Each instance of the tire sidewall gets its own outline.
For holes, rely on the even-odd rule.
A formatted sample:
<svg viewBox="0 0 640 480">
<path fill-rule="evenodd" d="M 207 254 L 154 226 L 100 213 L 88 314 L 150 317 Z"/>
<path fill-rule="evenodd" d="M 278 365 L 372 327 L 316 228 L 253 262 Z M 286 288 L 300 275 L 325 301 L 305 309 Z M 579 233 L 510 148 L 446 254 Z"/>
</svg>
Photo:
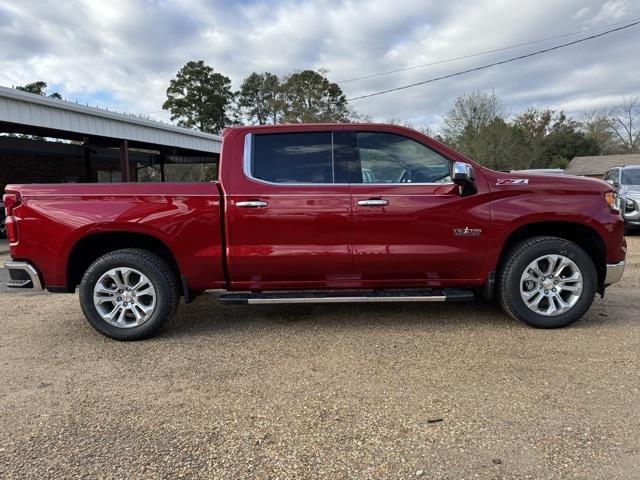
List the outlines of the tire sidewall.
<svg viewBox="0 0 640 480">
<path fill-rule="evenodd" d="M 529 325 L 541 328 L 557 328 L 565 326 L 581 318 L 591 305 L 597 288 L 597 273 L 591 259 L 585 251 L 572 242 L 562 239 L 546 239 L 524 250 L 513 262 L 506 275 L 507 301 L 511 310 L 520 320 Z M 555 254 L 565 256 L 574 262 L 580 270 L 583 281 L 583 286 L 580 298 L 570 310 L 557 316 L 546 316 L 538 314 L 529 309 L 522 298 L 520 292 L 520 285 L 521 277 L 526 267 L 536 259 L 548 254 Z"/>
<path fill-rule="evenodd" d="M 161 269 L 143 256 L 134 253 L 130 251 L 120 251 L 105 255 L 94 262 L 84 274 L 79 289 L 80 303 L 86 318 L 94 328 L 105 335 L 118 340 L 131 340 L 143 338 L 150 335 L 163 325 L 167 318 L 171 316 L 173 309 L 171 298 L 170 286 Z M 118 328 L 108 323 L 100 316 L 93 302 L 94 287 L 102 275 L 111 269 L 120 267 L 129 267 L 139 271 L 149 278 L 156 292 L 156 307 L 150 318 L 140 326 L 129 328 Z"/>
</svg>

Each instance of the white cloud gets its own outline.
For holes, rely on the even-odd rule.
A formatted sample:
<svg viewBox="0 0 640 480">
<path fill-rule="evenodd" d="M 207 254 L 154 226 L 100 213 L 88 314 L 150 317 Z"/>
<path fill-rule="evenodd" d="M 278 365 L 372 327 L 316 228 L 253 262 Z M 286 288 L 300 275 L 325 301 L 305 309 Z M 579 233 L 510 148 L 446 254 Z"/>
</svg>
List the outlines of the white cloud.
<svg viewBox="0 0 640 480">
<path fill-rule="evenodd" d="M 271 71 L 280 75 L 307 68 L 326 68 L 334 81 L 422 64 L 640 17 L 640 4 L 623 0 L 546 0 L 517 2 L 504 0 L 459 0 L 455 2 L 426 2 L 422 0 L 282 0 L 225 1 L 185 0 L 170 2 L 163 0 L 66 1 L 6 0 L 0 6 L 0 85 L 17 85 L 41 79 L 54 85 L 66 97 L 131 112 L 158 112 L 163 102 L 165 88 L 180 66 L 190 60 L 203 59 L 216 70 L 231 77 L 235 88 L 251 71 Z M 494 89 L 514 112 L 531 105 L 546 105 L 573 110 L 589 108 L 638 91 L 640 66 L 636 60 L 640 26 L 602 38 L 538 57 L 383 96 L 353 102 L 353 108 L 379 121 L 395 118 L 436 124 L 456 96 L 475 89 Z M 502 59 L 572 39 L 578 36 L 341 85 L 349 97 L 415 82 Z M 166 114 L 154 113 L 154 117 L 166 119 Z"/>
<path fill-rule="evenodd" d="M 591 11 L 591 7 L 590 6 L 586 6 L 577 11 L 573 17 L 572 16 L 572 20 L 580 19 L 586 16 Z"/>
<path fill-rule="evenodd" d="M 627 13 L 628 7 L 628 0 L 609 0 L 603 4 L 596 15 L 590 20 L 589 24 L 593 26 L 614 22 L 623 19 Z"/>
</svg>

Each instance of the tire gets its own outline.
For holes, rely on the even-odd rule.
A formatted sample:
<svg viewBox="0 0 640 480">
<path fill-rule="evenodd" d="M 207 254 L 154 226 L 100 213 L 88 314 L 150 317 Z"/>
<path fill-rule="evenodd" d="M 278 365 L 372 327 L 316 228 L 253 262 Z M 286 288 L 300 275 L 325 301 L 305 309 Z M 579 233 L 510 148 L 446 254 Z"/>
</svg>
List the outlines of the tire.
<svg viewBox="0 0 640 480">
<path fill-rule="evenodd" d="M 535 328 L 560 328 L 569 325 L 582 317 L 592 304 L 597 288 L 597 274 L 595 266 L 591 258 L 581 247 L 566 239 L 548 236 L 528 238 L 514 246 L 507 253 L 500 269 L 498 277 L 497 294 L 502 307 L 509 316 Z M 559 276 L 552 279 L 547 275 L 542 282 L 526 280 L 537 274 L 530 274 L 532 264 L 543 267 L 550 264 L 555 257 L 559 260 L 553 265 L 561 265 L 567 260 L 568 265 L 564 267 Z M 568 280 L 574 277 L 576 268 L 581 275 L 582 286 L 580 290 L 578 281 L 572 282 Z M 537 309 L 548 310 L 556 307 L 556 314 L 540 314 Z M 573 304 L 565 311 L 558 299 L 559 295 L 566 305 Z M 532 307 L 527 306 L 524 297 L 529 295 Z M 558 279 L 560 285 L 556 288 L 553 279 Z M 541 297 L 537 307 L 533 304 Z M 539 267 L 538 272 L 547 270 Z M 562 284 L 567 289 L 563 291 Z"/>
<path fill-rule="evenodd" d="M 180 298 L 177 279 L 174 271 L 162 258 L 151 252 L 140 249 L 123 249 L 111 252 L 100 257 L 85 272 L 81 281 L 79 291 L 80 303 L 85 317 L 94 329 L 111 338 L 119 340 L 136 340 L 151 337 L 171 318 L 177 307 Z M 130 283 L 141 285 L 140 289 L 130 288 L 123 288 Z M 107 320 L 111 311 L 116 311 L 116 316 Z M 98 305 L 94 299 L 96 295 L 100 300 Z M 104 303 L 100 303 L 103 298 L 107 298 Z M 115 284 L 116 278 L 121 283 Z M 128 298 L 131 303 L 124 303 Z M 119 289 L 118 284 L 124 287 Z M 136 299 L 136 290 L 139 295 Z"/>
</svg>

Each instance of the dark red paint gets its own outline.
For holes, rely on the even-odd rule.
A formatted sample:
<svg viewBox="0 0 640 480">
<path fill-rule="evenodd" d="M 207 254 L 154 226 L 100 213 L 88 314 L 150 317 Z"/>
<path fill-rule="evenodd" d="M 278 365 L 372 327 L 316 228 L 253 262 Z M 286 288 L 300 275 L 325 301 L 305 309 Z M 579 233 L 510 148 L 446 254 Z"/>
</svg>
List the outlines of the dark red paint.
<svg viewBox="0 0 640 480">
<path fill-rule="evenodd" d="M 621 218 L 605 204 L 604 194 L 612 189 L 605 183 L 592 179 L 525 174 L 504 174 L 485 169 L 438 142 L 406 128 L 386 125 L 330 125 L 238 127 L 226 131 L 221 156 L 219 182 L 194 184 L 148 183 L 43 185 L 8 185 L 9 203 L 22 202 L 8 211 L 10 230 L 17 226 L 17 240 L 9 244 L 13 259 L 28 260 L 39 270 L 47 287 L 66 287 L 68 258 L 75 244 L 86 236 L 104 232 L 135 232 L 153 237 L 168 246 L 191 289 L 227 288 L 233 290 L 439 286 L 481 286 L 496 266 L 505 241 L 518 228 L 532 223 L 556 221 L 582 225 L 593 229 L 605 243 L 607 263 L 624 260 L 626 249 Z M 248 132 L 328 130 L 382 131 L 404 135 L 422 143 L 452 160 L 466 162 L 475 166 L 477 193 L 463 198 L 455 185 L 375 185 L 369 184 L 321 185 L 272 185 L 247 178 L 242 171 L 244 138 Z M 236 206 L 238 201 L 268 200 L 268 209 L 243 209 Z M 357 206 L 357 201 L 372 198 L 387 199 L 388 205 L 374 208 Z M 482 229 L 480 236 L 454 236 L 454 228 Z M 520 178 L 528 178 L 528 184 L 499 184 Z"/>
</svg>

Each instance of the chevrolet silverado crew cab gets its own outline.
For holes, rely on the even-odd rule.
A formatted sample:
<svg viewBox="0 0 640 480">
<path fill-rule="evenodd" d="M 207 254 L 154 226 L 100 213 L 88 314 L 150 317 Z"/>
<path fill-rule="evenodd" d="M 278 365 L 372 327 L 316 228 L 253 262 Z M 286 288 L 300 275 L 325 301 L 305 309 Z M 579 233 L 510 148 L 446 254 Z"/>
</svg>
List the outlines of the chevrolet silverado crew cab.
<svg viewBox="0 0 640 480">
<path fill-rule="evenodd" d="M 576 177 L 494 172 L 478 165 L 444 145 L 413 130 L 391 125 L 359 124 L 313 124 L 229 128 L 224 133 L 218 181 L 198 184 L 146 183 L 51 185 L 9 185 L 4 196 L 12 260 L 6 263 L 12 287 L 45 288 L 52 292 L 74 292 L 79 285 L 79 300 L 86 319 L 99 333 L 126 341 L 152 335 L 174 314 L 182 295 L 187 303 L 203 290 L 224 289 L 218 300 L 235 304 L 258 304 L 328 302 L 419 302 L 472 300 L 475 295 L 498 300 L 510 316 L 536 328 L 560 328 L 582 317 L 597 294 L 622 277 L 626 250 L 618 198 L 611 186 L 603 181 Z"/>
</svg>

